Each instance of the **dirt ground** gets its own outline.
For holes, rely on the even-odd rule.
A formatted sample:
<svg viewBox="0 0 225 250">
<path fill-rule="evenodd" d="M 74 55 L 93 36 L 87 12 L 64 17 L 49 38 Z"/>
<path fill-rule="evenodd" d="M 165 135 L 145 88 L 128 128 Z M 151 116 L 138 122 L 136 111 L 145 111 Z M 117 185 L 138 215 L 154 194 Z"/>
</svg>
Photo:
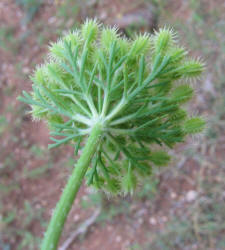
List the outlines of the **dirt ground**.
<svg viewBox="0 0 225 250">
<path fill-rule="evenodd" d="M 198 94 L 190 106 L 190 113 L 200 114 L 208 120 L 208 130 L 199 137 L 189 138 L 188 142 L 170 152 L 175 156 L 170 168 L 162 169 L 147 183 L 142 191 L 133 197 L 122 197 L 111 200 L 101 194 L 93 194 L 84 184 L 75 202 L 66 224 L 60 243 L 61 246 L 81 224 L 95 212 L 101 204 L 100 215 L 88 229 L 86 234 L 75 239 L 68 249 L 75 250 L 84 250 L 173 249 L 186 250 L 193 249 L 225 249 L 225 227 L 224 223 L 225 199 L 224 186 L 225 168 L 224 164 L 225 156 L 225 115 L 224 111 L 225 101 L 225 87 L 223 71 L 224 60 L 222 56 L 224 52 L 224 22 L 222 15 L 225 9 L 224 1 L 200 1 L 200 7 L 197 1 L 151 1 L 159 3 L 149 5 L 150 1 L 113 0 L 79 2 L 75 1 L 42 1 L 23 1 L 1 0 L 0 5 L 0 153 L 0 249 L 7 250 L 21 249 L 26 250 L 37 249 L 55 205 L 70 173 L 74 164 L 73 149 L 66 145 L 59 149 L 47 150 L 49 140 L 48 127 L 42 122 L 32 121 L 27 105 L 20 103 L 16 99 L 22 90 L 31 90 L 31 83 L 29 76 L 36 65 L 43 62 L 50 41 L 55 41 L 59 35 L 71 28 L 77 27 L 81 21 L 88 17 L 96 16 L 105 23 L 121 25 L 121 30 L 127 35 L 137 29 L 141 31 L 154 29 L 158 26 L 171 25 L 178 30 L 182 41 L 195 56 L 201 56 L 206 62 L 208 68 L 202 79 L 197 82 Z M 136 21 L 138 14 L 148 22 L 137 27 L 133 24 L 127 27 L 127 18 Z M 149 7 L 148 12 L 142 11 Z"/>
</svg>

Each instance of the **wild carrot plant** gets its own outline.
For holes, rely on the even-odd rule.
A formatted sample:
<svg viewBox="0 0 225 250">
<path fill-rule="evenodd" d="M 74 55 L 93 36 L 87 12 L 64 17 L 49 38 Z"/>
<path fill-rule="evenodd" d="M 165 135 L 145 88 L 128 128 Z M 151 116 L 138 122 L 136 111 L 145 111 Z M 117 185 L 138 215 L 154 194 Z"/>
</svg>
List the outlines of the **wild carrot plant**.
<svg viewBox="0 0 225 250">
<path fill-rule="evenodd" d="M 93 20 L 87 20 L 80 29 L 69 33 L 55 43 L 51 43 L 49 57 L 44 64 L 37 67 L 31 78 L 33 82 L 31 93 L 23 92 L 23 97 L 19 97 L 20 100 L 31 105 L 32 116 L 36 119 L 45 119 L 49 126 L 52 143 L 48 148 L 53 148 L 69 142 L 75 148 L 75 154 L 81 149 L 82 153 L 71 175 L 53 214 L 42 244 L 41 250 L 49 250 L 56 249 L 64 224 L 84 177 L 86 178 L 87 185 L 114 195 L 131 193 L 152 175 L 152 169 L 158 166 L 164 166 L 168 164 L 170 157 L 167 152 L 167 147 L 172 148 L 176 143 L 183 142 L 186 135 L 200 132 L 206 123 L 199 117 L 189 117 L 183 105 L 192 98 L 194 91 L 188 82 L 199 77 L 204 67 L 200 61 L 188 58 L 186 50 L 177 44 L 176 36 L 171 29 L 163 28 L 151 36 L 149 34 L 137 35 L 133 41 L 120 36 L 115 28 L 104 27 Z"/>
</svg>

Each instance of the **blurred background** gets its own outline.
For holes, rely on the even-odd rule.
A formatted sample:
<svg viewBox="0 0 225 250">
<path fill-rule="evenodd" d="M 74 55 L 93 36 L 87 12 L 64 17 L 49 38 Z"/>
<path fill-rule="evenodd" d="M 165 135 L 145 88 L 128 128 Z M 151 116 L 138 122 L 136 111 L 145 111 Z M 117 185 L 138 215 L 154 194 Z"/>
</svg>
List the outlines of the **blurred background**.
<svg viewBox="0 0 225 250">
<path fill-rule="evenodd" d="M 187 142 L 169 153 L 175 156 L 170 167 L 157 169 L 156 173 L 134 197 L 123 197 L 111 199 L 100 193 L 93 193 L 83 186 L 69 216 L 60 243 L 60 250 L 193 250 L 225 250 L 225 108 L 225 55 L 225 2 L 220 0 L 56 0 L 0 0 L 0 7 L 0 208 L 0 250 L 37 250 L 52 212 L 74 164 L 73 150 L 67 146 L 52 150 L 47 150 L 48 140 L 48 130 L 44 122 L 33 122 L 28 112 L 30 107 L 19 102 L 15 99 L 23 90 L 31 90 L 30 75 L 36 65 L 44 61 L 50 40 L 54 41 L 68 30 L 79 27 L 86 17 L 96 17 L 102 22 L 108 25 L 116 24 L 124 35 L 131 37 L 137 32 L 150 32 L 166 25 L 172 27 L 178 32 L 180 41 L 190 51 L 192 56 L 200 57 L 205 61 L 207 66 L 203 77 L 193 84 L 198 92 L 188 107 L 191 114 L 201 114 L 207 121 L 207 128 L 201 136 L 189 138 Z"/>
</svg>

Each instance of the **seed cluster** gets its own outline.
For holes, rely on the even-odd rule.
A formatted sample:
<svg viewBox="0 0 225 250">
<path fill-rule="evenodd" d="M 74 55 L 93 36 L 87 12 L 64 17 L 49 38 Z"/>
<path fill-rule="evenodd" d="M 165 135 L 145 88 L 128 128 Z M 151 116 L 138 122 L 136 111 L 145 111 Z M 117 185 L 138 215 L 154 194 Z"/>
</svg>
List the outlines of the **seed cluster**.
<svg viewBox="0 0 225 250">
<path fill-rule="evenodd" d="M 111 194 L 124 193 L 133 193 L 138 184 L 151 174 L 154 167 L 167 165 L 170 159 L 166 151 L 166 147 L 172 148 L 177 142 L 183 142 L 186 135 L 200 132 L 206 123 L 199 117 L 189 117 L 182 105 L 192 98 L 194 91 L 188 82 L 194 78 L 199 77 L 204 67 L 200 61 L 188 58 L 186 50 L 178 45 L 173 31 L 167 28 L 161 29 L 152 36 L 148 34 L 138 35 L 132 40 L 120 36 L 116 28 L 103 27 L 95 20 L 88 20 L 82 25 L 80 30 L 70 32 L 57 42 L 50 45 L 50 52 L 47 60 L 43 65 L 38 66 L 31 78 L 33 82 L 32 93 L 23 92 L 23 97 L 19 97 L 20 100 L 30 104 L 32 108 L 31 112 L 34 118 L 45 119 L 48 123 L 53 144 L 48 145 L 52 148 L 71 141 L 75 148 L 75 153 L 82 148 L 82 142 L 91 132 L 93 126 L 98 123 L 102 125 L 102 136 L 98 149 L 93 158 L 92 163 L 86 175 L 87 184 L 106 191 Z"/>
</svg>

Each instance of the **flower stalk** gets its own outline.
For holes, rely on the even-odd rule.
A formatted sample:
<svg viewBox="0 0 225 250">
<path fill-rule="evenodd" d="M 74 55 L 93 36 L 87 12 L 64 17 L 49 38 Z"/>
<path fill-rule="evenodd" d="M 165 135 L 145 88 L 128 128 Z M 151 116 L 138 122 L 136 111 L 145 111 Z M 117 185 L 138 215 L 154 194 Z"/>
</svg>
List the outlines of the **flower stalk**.
<svg viewBox="0 0 225 250">
<path fill-rule="evenodd" d="M 64 190 L 58 203 L 54 211 L 43 241 L 41 246 L 41 250 L 53 250 L 57 249 L 57 247 L 63 227 L 69 212 L 72 206 L 78 191 L 82 183 L 84 177 L 92 159 L 96 151 L 99 144 L 102 133 L 102 127 L 100 124 L 96 124 L 93 128 L 88 139 L 80 157 L 70 177 L 69 178 Z"/>
</svg>

